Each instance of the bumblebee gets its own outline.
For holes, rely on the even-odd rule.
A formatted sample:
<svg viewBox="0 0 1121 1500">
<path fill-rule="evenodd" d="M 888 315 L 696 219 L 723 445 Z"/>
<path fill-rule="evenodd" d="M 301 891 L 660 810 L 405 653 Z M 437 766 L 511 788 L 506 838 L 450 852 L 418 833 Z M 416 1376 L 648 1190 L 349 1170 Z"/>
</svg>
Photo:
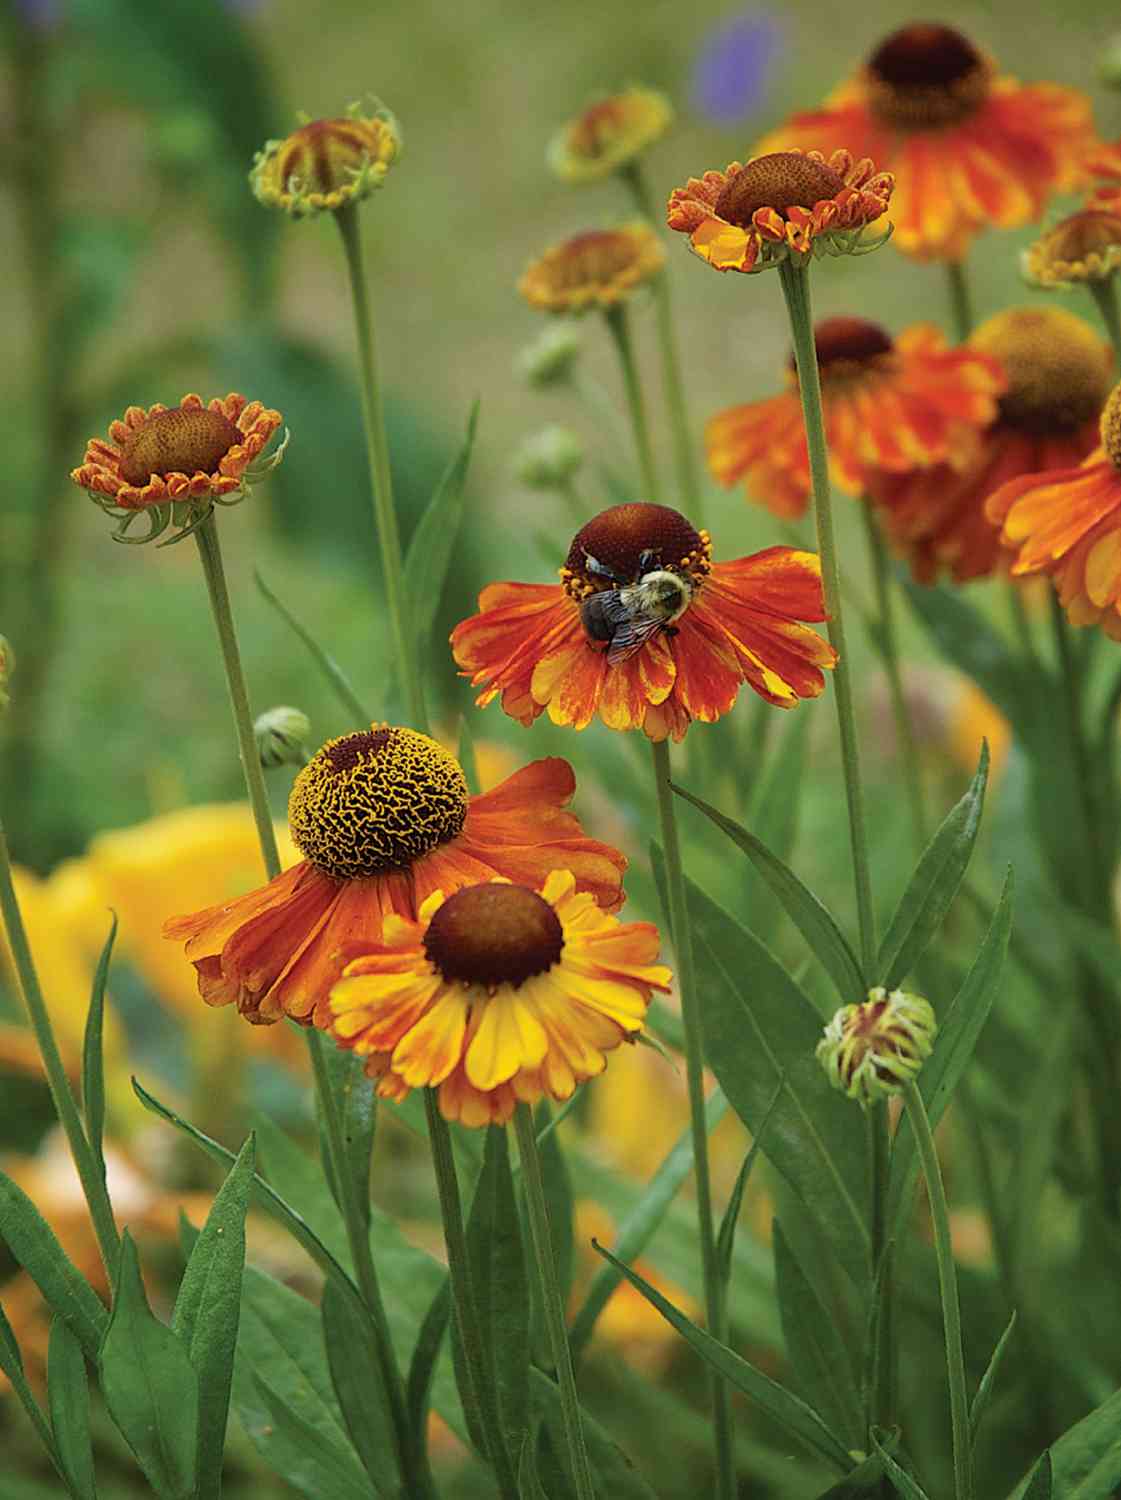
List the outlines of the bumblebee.
<svg viewBox="0 0 1121 1500">
<path fill-rule="evenodd" d="M 692 600 L 695 587 L 686 576 L 655 566 L 656 554 L 645 552 L 640 555 L 638 575 L 631 581 L 625 581 L 589 554 L 585 554 L 587 573 L 610 580 L 612 586 L 592 594 L 580 604 L 581 623 L 590 642 L 605 646 L 608 665 L 617 665 L 630 657 L 659 633 L 674 634 L 674 622 L 682 616 Z"/>
</svg>

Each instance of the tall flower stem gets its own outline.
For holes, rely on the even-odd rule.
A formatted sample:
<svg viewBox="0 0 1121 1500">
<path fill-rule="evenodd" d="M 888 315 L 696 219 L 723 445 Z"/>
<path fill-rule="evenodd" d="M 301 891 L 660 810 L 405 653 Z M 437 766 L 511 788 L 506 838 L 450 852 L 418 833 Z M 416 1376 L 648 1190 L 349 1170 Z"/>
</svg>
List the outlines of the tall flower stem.
<svg viewBox="0 0 1121 1500">
<path fill-rule="evenodd" d="M 696 526 L 701 526 L 701 489 L 695 451 L 692 437 L 673 316 L 671 289 L 667 273 L 663 270 L 653 283 L 658 338 L 661 355 L 664 388 L 673 442 L 674 461 L 680 500 Z M 649 188 L 639 163 L 633 160 L 619 173 L 627 185 L 640 212 L 651 223 L 656 222 Z"/>
<path fill-rule="evenodd" d="M 969 1406 L 965 1374 L 960 1307 L 950 1231 L 948 1207 L 936 1149 L 927 1113 L 917 1084 L 912 1079 L 904 1086 L 903 1095 L 928 1191 L 943 1313 L 950 1398 L 955 1489 L 955 1500 L 973 1500 L 973 1475 L 969 1423 Z"/>
<path fill-rule="evenodd" d="M 927 842 L 927 823 L 921 767 L 912 717 L 903 686 L 892 594 L 890 559 L 870 502 L 865 498 L 860 504 L 865 524 L 877 602 L 878 644 L 888 682 L 898 751 L 903 767 L 907 789 L 913 838 L 916 854 L 921 854 Z"/>
<path fill-rule="evenodd" d="M 1107 279 L 1099 281 L 1090 281 L 1088 285 L 1112 345 L 1116 358 L 1121 362 L 1121 314 L 1119 310 L 1115 276 L 1111 275 Z"/>
<path fill-rule="evenodd" d="M 659 504 L 658 487 L 645 405 L 633 349 L 626 307 L 620 303 L 605 310 L 605 320 L 615 344 L 622 372 L 628 407 L 635 439 L 645 500 Z"/>
<path fill-rule="evenodd" d="M 40 1052 L 55 1109 L 66 1137 L 84 1194 L 110 1285 L 114 1283 L 119 1253 L 119 1240 L 103 1172 L 84 1130 L 73 1093 L 63 1064 L 35 969 L 12 879 L 12 871 L 5 830 L 0 822 L 0 910 L 10 946 L 14 968 Z"/>
<path fill-rule="evenodd" d="M 847 803 L 863 971 L 868 984 L 874 983 L 877 953 L 875 922 L 865 828 L 865 811 L 849 662 L 843 620 L 837 553 L 832 516 L 827 449 L 823 421 L 820 382 L 813 328 L 808 267 L 785 260 L 778 269 L 790 320 L 807 442 L 829 639 L 839 657 L 833 675 Z"/>
<path fill-rule="evenodd" d="M 532 1111 L 528 1104 L 517 1103 L 514 1119 L 531 1233 L 542 1298 L 542 1305 L 558 1383 L 562 1415 L 577 1500 L 595 1500 L 595 1491 L 581 1418 L 565 1318 L 564 1305 L 555 1259 L 542 1171 Z"/>
<path fill-rule="evenodd" d="M 964 261 L 948 261 L 946 264 L 947 282 L 951 307 L 951 318 L 956 340 L 960 343 L 965 341 L 971 332 L 974 324 L 972 301 Z"/>
<path fill-rule="evenodd" d="M 373 507 L 382 565 L 384 595 L 387 605 L 397 667 L 410 719 L 419 730 L 425 721 L 424 701 L 416 659 L 414 638 L 408 624 L 407 603 L 404 596 L 402 548 L 393 497 L 389 455 L 371 309 L 364 269 L 358 205 L 350 202 L 335 212 L 346 260 L 352 300 L 361 376 L 362 412 L 371 482 Z"/>
<path fill-rule="evenodd" d="M 703 1076 L 703 1056 L 699 1002 L 685 883 L 671 781 L 668 743 L 661 741 L 652 743 L 652 759 L 664 859 L 671 932 L 675 951 L 684 1036 L 696 1197 L 707 1327 L 713 1337 L 726 1344 L 728 1335 L 723 1286 L 719 1271 L 713 1216 Z M 728 1391 L 724 1381 L 710 1371 L 710 1379 L 717 1467 L 717 1494 L 721 1500 L 732 1500 L 736 1493 Z"/>
</svg>

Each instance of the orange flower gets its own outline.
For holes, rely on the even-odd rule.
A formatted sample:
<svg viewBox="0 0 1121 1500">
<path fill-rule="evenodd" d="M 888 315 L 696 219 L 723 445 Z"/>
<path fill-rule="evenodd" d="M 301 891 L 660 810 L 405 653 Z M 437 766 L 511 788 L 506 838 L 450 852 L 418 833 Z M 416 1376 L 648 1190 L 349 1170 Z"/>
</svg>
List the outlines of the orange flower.
<svg viewBox="0 0 1121 1500">
<path fill-rule="evenodd" d="M 1115 208 L 1088 208 L 1063 219 L 1022 253 L 1022 272 L 1029 282 L 1042 287 L 1063 287 L 1073 284 L 1102 281 L 1112 277 L 1121 265 L 1121 200 Z"/>
<path fill-rule="evenodd" d="M 996 361 L 971 348 L 950 349 L 934 325 L 916 324 L 894 341 L 878 324 L 862 319 L 838 316 L 816 324 L 815 337 L 832 474 L 839 487 L 860 494 L 870 467 L 897 473 L 942 462 L 960 466 L 970 454 L 974 430 L 992 421 L 1004 382 Z M 706 427 L 707 463 L 716 480 L 727 487 L 745 478 L 747 494 L 781 517 L 794 520 L 805 513 L 812 489 L 796 371 L 791 357 L 786 391 L 767 400 L 731 407 L 714 416 Z"/>
<path fill-rule="evenodd" d="M 996 315 L 973 332 L 967 347 L 998 362 L 1008 382 L 994 422 L 979 435 L 964 465 L 943 464 L 901 473 L 872 470 L 866 476 L 867 491 L 894 546 L 908 558 L 917 581 L 930 584 L 944 566 L 958 584 L 987 575 L 1008 558 L 1000 545 L 999 529 L 986 514 L 985 501 L 999 487 L 1015 477 L 1078 464 L 1097 443 L 1097 423 L 1108 388 L 1111 356 L 1108 346 L 1081 319 L 1056 308 L 1018 308 Z"/>
<path fill-rule="evenodd" d="M 295 218 L 336 210 L 370 195 L 381 186 L 402 145 L 398 123 L 389 111 L 378 104 L 369 115 L 357 103 L 350 106 L 346 116 L 308 121 L 283 140 L 270 140 L 256 155 L 249 175 L 252 192 L 264 206 L 281 208 Z"/>
<path fill-rule="evenodd" d="M 390 912 L 413 921 L 421 904 L 436 888 L 448 892 L 495 875 L 537 883 L 561 861 L 604 909 L 615 910 L 622 904 L 621 877 L 627 861 L 617 850 L 585 837 L 576 818 L 563 810 L 576 788 L 571 768 L 560 758 L 533 762 L 484 795 L 469 797 L 460 764 L 432 739 L 408 729 L 378 726 L 328 741 L 296 777 L 288 806 L 292 836 L 306 858 L 257 891 L 164 923 L 164 936 L 185 943 L 185 952 L 196 968 L 200 996 L 210 1005 L 234 1004 L 252 1024 L 269 1024 L 284 1016 L 323 1028 L 329 1023 L 328 990 L 341 969 L 346 949 L 379 943 L 384 919 Z"/>
<path fill-rule="evenodd" d="M 613 230 L 584 232 L 551 249 L 528 267 L 517 287 L 529 305 L 542 311 L 577 315 L 594 308 L 607 309 L 625 300 L 639 286 L 655 278 L 663 269 L 666 255 L 655 233 L 645 221 L 636 221 Z"/>
<path fill-rule="evenodd" d="M 651 740 L 682 739 L 691 720 L 713 721 L 730 710 L 744 681 L 770 703 L 786 708 L 823 692 L 823 671 L 836 664 L 833 649 L 802 622 L 826 618 L 817 555 L 781 546 L 730 562 L 712 564 L 709 533 L 696 531 L 683 515 L 663 506 L 634 502 L 609 508 L 584 526 L 574 537 L 557 585 L 493 583 L 479 595 L 479 613 L 460 623 L 450 636 L 455 660 L 480 693 L 476 702 L 483 707 L 501 693 L 503 711 L 528 727 L 546 708 L 553 722 L 583 729 L 597 713 L 609 727 L 621 730 L 642 727 Z"/>
<path fill-rule="evenodd" d="M 1100 420 L 1100 444 L 1079 466 L 1011 480 L 990 496 L 986 508 L 989 519 L 1001 527 L 1001 543 L 1017 552 L 1011 570 L 1016 576 L 1044 573 L 1054 579 L 1060 599 L 1075 627 L 1099 623 L 1110 637 L 1121 642 L 1121 389 L 1118 385 L 1109 396 Z"/>
<path fill-rule="evenodd" d="M 1094 143 L 1089 100 L 1082 92 L 1047 83 L 1025 86 L 1004 75 L 962 33 L 943 25 L 915 21 L 886 37 L 854 78 L 839 87 L 820 109 L 797 114 L 757 145 L 760 152 L 810 145 L 824 151 L 843 146 L 855 155 L 870 157 L 892 172 L 896 185 L 893 207 L 896 244 L 919 258 L 961 259 L 974 232 L 986 226 L 1015 227 L 1038 217 L 1049 195 L 1076 182 L 1082 159 Z"/>
<path fill-rule="evenodd" d="M 400 1099 L 415 1087 L 439 1087 L 439 1107 L 446 1118 L 475 1126 L 509 1121 L 517 1102 L 570 1098 L 577 1085 L 603 1071 L 607 1052 L 640 1032 L 652 989 L 669 990 L 670 970 L 656 963 L 660 940 L 653 923 L 625 924 L 598 909 L 591 893 L 577 893 L 575 876 L 566 869 L 548 874 L 539 891 L 502 881 L 468 886 L 447 898 L 438 890 L 423 902 L 416 922 L 387 915 L 381 943 L 349 963 L 330 993 L 331 1029 L 337 1043 L 367 1058 L 366 1069 L 383 1096 Z"/>
<path fill-rule="evenodd" d="M 565 125 L 552 141 L 548 150 L 548 161 L 554 172 L 564 180 L 575 183 L 599 180 L 626 166 L 665 132 L 673 118 L 672 106 L 663 94 L 641 87 L 633 87 L 598 100 Z"/>
<path fill-rule="evenodd" d="M 757 155 L 744 164 L 732 162 L 724 172 L 712 170 L 671 192 L 666 216 L 670 228 L 688 234 L 692 250 L 716 270 L 755 273 L 777 265 L 788 258 L 803 260 L 811 255 L 852 253 L 874 248 L 890 235 L 890 227 L 874 242 L 863 241 L 864 226 L 882 217 L 892 193 L 892 176 L 877 171 L 869 157 L 856 161 L 847 150 L 837 149 L 826 159 L 820 151 L 796 149 Z"/>
</svg>

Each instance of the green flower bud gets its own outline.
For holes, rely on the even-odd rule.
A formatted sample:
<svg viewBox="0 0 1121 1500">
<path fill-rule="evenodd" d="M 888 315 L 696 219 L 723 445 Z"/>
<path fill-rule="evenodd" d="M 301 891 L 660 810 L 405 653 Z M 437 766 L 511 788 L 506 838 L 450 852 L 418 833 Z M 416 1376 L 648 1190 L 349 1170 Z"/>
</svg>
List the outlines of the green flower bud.
<svg viewBox="0 0 1121 1500">
<path fill-rule="evenodd" d="M 10 703 L 9 682 L 15 670 L 15 657 L 12 647 L 5 637 L 0 634 L 0 712 L 6 711 Z"/>
<path fill-rule="evenodd" d="M 832 1084 L 866 1107 L 881 1097 L 900 1092 L 904 1084 L 916 1076 L 932 1049 L 937 1026 L 932 1006 L 923 998 L 896 989 L 889 993 L 881 986 L 870 989 L 866 1002 L 841 1007 L 827 1026 L 815 1052 Z"/>
<path fill-rule="evenodd" d="M 518 356 L 515 365 L 516 373 L 532 387 L 543 388 L 562 383 L 569 378 L 580 351 L 580 339 L 575 329 L 567 321 L 556 321 L 547 326 L 537 339 L 523 349 Z"/>
<path fill-rule="evenodd" d="M 255 720 L 254 727 L 259 759 L 262 767 L 269 769 L 288 764 L 304 767 L 308 760 L 306 742 L 310 732 L 310 720 L 301 710 L 290 706 L 277 706 L 262 713 Z"/>
<path fill-rule="evenodd" d="M 543 490 L 562 489 L 566 487 L 580 467 L 584 459 L 584 447 L 578 436 L 568 428 L 558 425 L 551 425 L 524 439 L 514 455 L 514 471 L 519 480 L 530 488 Z"/>
<path fill-rule="evenodd" d="M 1098 78 L 1103 85 L 1114 90 L 1121 90 L 1121 34 L 1116 34 L 1106 42 L 1099 55 L 1098 62 Z"/>
</svg>

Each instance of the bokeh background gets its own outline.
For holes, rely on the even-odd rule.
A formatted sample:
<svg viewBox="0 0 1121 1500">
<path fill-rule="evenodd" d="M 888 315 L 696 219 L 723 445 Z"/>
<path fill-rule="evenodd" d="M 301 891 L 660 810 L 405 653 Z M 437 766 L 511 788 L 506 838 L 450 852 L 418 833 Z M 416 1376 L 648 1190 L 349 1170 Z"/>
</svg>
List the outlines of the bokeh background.
<svg viewBox="0 0 1121 1500">
<path fill-rule="evenodd" d="M 533 391 L 515 370 L 519 353 L 544 327 L 515 291 L 526 261 L 560 238 L 631 215 L 620 183 L 567 188 L 543 161 L 550 134 L 591 97 L 632 81 L 665 90 L 679 119 L 645 164 L 656 197 L 708 166 L 722 166 L 791 109 L 813 105 L 887 32 L 911 18 L 959 25 L 1013 73 L 1089 90 L 1103 137 L 1121 133 L 1121 96 L 1098 83 L 1098 65 L 1119 20 L 1107 3 L 831 7 L 802 0 L 775 9 L 592 0 L 368 5 L 348 0 L 4 0 L 0 86 L 0 309 L 5 379 L 0 411 L 0 624 L 19 658 L 13 711 L 0 730 L 2 804 L 45 985 L 72 1058 L 110 905 L 122 921 L 113 977 L 113 1115 L 126 1201 L 171 1269 L 176 1207 L 214 1184 L 143 1117 L 126 1084 L 130 1068 L 231 1142 L 245 1129 L 236 1089 L 213 1087 L 244 1051 L 243 1100 L 297 1130 L 310 1130 L 305 1079 L 284 1027 L 243 1038 L 228 1016 L 202 1011 L 180 957 L 157 936 L 162 918 L 255 883 L 258 869 L 195 549 L 114 546 L 105 519 L 67 479 L 87 440 L 127 406 L 239 390 L 281 410 L 293 436 L 284 466 L 220 525 L 254 708 L 292 702 L 311 716 L 313 744 L 353 726 L 314 662 L 254 585 L 254 569 L 342 666 L 375 716 L 395 717 L 356 393 L 348 296 L 332 223 L 283 223 L 253 202 L 244 179 L 255 148 L 307 114 L 332 114 L 372 91 L 400 117 L 405 153 L 363 216 L 405 538 L 482 401 L 466 516 L 439 619 L 450 628 L 490 578 L 550 579 L 575 528 L 557 497 L 526 488 L 512 468 L 518 443 L 550 421 L 571 425 L 589 450 L 576 484 L 590 514 L 611 501 L 603 466 L 627 472 L 632 451 L 568 391 Z M 679 776 L 782 841 L 814 889 L 847 911 L 847 845 L 831 708 L 809 705 L 790 718 L 742 702 L 729 723 L 688 737 Z M 569 754 L 579 773 L 578 811 L 594 832 L 628 849 L 634 914 L 656 915 L 645 852 L 652 827 L 644 743 L 594 725 L 577 739 L 540 722 L 529 734 L 492 709 L 480 715 L 441 649 L 429 662 L 429 693 L 449 744 L 468 715 L 484 771 L 495 777 L 542 753 Z M 703 1380 L 656 1319 L 619 1299 L 603 1326 L 628 1359 L 590 1363 L 590 1399 L 667 1495 L 694 1495 L 704 1459 Z M 785 316 L 775 279 L 711 276 L 679 241 L 667 247 L 694 430 L 718 407 L 777 390 L 787 355 Z M 617 1222 L 684 1124 L 683 1082 L 672 1064 L 638 1050 L 615 1063 L 574 1124 L 578 1240 Z M 982 854 L 982 886 L 1013 857 L 1030 912 L 1034 857 L 1024 843 L 1018 758 L 999 719 L 904 620 L 906 672 L 936 806 L 960 794 L 987 733 L 1001 768 Z M 0 1153 L 93 1266 L 10 979 L 0 967 Z M 948 323 L 943 277 L 887 248 L 872 258 L 827 262 L 815 276 L 815 313 L 872 316 L 894 331 L 919 317 Z M 877 888 L 888 906 L 910 863 L 885 685 L 855 616 L 850 626 L 864 732 Z M 737 1281 L 736 1324 L 760 1362 L 781 1365 L 781 1337 L 768 1287 L 771 1187 L 762 1173 L 751 1193 Z M 415 1142 L 388 1128 L 378 1148 L 375 1193 L 437 1252 L 427 1165 Z M 783 948 L 792 938 L 760 889 L 691 818 L 686 833 L 703 882 Z M 759 1496 L 816 1495 L 823 1477 L 745 1412 L 741 1437 Z M 1030 297 L 1016 274 L 1024 233 L 981 236 L 969 257 L 979 316 Z M 710 490 L 705 511 L 720 557 L 791 538 L 740 493 Z M 2 1500 L 38 1500 L 55 1490 L 1 1394 Z M 651 1262 L 684 1301 L 695 1294 L 687 1203 Z M 620 385 L 601 322 L 580 324 L 582 378 L 620 407 Z M 857 606 L 869 587 L 858 517 L 839 502 L 845 577 Z M 46 1333 L 31 1292 L 14 1274 L 0 1289 L 12 1323 L 41 1351 Z M 236 1436 L 230 1494 L 288 1494 Z M 634 325 L 651 402 L 660 401 L 651 307 L 636 306 Z M 449 1494 L 486 1494 L 454 1439 L 445 1433 Z M 310 1273 L 258 1226 L 256 1255 L 300 1286 Z M 988 1253 L 982 1228 L 962 1212 L 959 1252 L 984 1274 Z M 719 1185 L 731 1185 L 745 1142 L 731 1127 L 720 1136 Z M 275 812 L 282 819 L 290 771 L 269 773 Z M 796 803 L 778 772 L 796 756 L 804 770 Z M 981 584 L 970 594 L 998 616 L 1004 605 Z M 123 1461 L 106 1493 L 130 1495 Z M 668 464 L 668 434 L 655 422 L 655 444 Z M 1063 304 L 1094 321 L 1078 294 Z M 1015 1450 L 997 1468 L 1015 1478 Z"/>
</svg>

